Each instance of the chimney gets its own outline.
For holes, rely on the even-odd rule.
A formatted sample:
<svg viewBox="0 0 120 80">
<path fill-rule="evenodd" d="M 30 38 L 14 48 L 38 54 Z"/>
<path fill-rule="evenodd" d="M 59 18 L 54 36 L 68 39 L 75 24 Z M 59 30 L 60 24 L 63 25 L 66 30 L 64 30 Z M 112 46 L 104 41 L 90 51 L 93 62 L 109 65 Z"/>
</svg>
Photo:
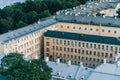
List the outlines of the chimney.
<svg viewBox="0 0 120 80">
<path fill-rule="evenodd" d="M 104 60 L 104 64 L 106 64 L 107 60 L 105 58 Z"/>
<path fill-rule="evenodd" d="M 49 57 L 46 57 L 45 60 L 47 63 L 49 61 Z"/>
<path fill-rule="evenodd" d="M 56 63 L 60 63 L 60 59 L 58 57 L 56 60 Z"/>
<path fill-rule="evenodd" d="M 71 60 L 69 60 L 68 63 L 69 67 L 71 64 Z"/>
<path fill-rule="evenodd" d="M 118 56 L 115 57 L 115 63 L 118 59 Z"/>
<path fill-rule="evenodd" d="M 80 67 L 83 67 L 83 62 L 80 62 Z"/>
<path fill-rule="evenodd" d="M 118 61 L 117 64 L 118 67 L 120 67 L 120 61 Z"/>
<path fill-rule="evenodd" d="M 38 23 L 39 26 L 41 23 L 40 18 L 37 23 Z"/>
</svg>

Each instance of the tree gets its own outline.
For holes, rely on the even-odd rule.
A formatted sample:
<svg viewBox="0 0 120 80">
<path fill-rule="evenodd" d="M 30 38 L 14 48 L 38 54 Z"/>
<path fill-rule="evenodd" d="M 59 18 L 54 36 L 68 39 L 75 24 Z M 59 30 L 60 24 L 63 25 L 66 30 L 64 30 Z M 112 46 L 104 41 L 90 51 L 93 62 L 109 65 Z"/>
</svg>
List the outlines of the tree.
<svg viewBox="0 0 120 80">
<path fill-rule="evenodd" d="M 46 10 L 42 12 L 38 15 L 40 16 L 38 17 L 43 18 L 51 15 L 49 11 L 50 10 Z"/>
<path fill-rule="evenodd" d="M 2 58 L 1 63 L 1 67 L 0 67 L 2 70 L 0 73 L 8 79 L 6 80 L 50 80 L 51 78 L 51 73 L 52 69 L 47 66 L 45 61 L 39 59 L 35 59 L 26 61 L 23 57 L 23 55 L 15 53 L 10 53 L 10 54 Z"/>
<path fill-rule="evenodd" d="M 19 21 L 16 25 L 17 28 L 20 28 L 26 26 L 28 25 L 22 21 Z"/>
</svg>

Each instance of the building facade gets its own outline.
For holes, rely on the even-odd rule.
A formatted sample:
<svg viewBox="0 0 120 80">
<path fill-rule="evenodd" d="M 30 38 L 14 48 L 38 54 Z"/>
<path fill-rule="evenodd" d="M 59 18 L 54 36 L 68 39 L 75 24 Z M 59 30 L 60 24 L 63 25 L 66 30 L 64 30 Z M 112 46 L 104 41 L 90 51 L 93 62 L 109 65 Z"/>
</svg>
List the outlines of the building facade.
<svg viewBox="0 0 120 80">
<path fill-rule="evenodd" d="M 120 43 L 118 39 L 113 37 L 98 36 L 94 35 L 81 34 L 75 33 L 66 32 L 54 31 L 48 31 L 44 33 L 44 57 L 48 56 L 49 58 L 50 56 L 50 60 L 56 60 L 56 58 L 60 58 L 61 62 L 65 62 L 64 63 L 68 62 L 68 60 L 71 60 L 71 63 L 74 64 L 78 64 L 82 61 L 85 66 L 94 67 L 95 67 L 102 63 L 104 59 L 107 59 L 107 62 L 112 63 L 114 63 L 115 58 L 118 54 L 120 51 Z"/>
<path fill-rule="evenodd" d="M 17 30 L 13 31 L 0 35 L 0 53 L 2 53 L 9 54 L 7 53 L 17 52 L 25 55 L 29 57 L 33 57 L 38 56 L 40 57 L 40 54 L 43 53 L 42 48 L 43 48 L 42 45 L 43 47 L 42 41 L 43 43 L 43 33 L 47 31 L 48 30 L 53 30 L 57 29 L 55 24 L 58 23 L 55 20 L 51 19 L 48 20 L 36 23 L 33 24 L 23 28 L 21 28 Z"/>
</svg>

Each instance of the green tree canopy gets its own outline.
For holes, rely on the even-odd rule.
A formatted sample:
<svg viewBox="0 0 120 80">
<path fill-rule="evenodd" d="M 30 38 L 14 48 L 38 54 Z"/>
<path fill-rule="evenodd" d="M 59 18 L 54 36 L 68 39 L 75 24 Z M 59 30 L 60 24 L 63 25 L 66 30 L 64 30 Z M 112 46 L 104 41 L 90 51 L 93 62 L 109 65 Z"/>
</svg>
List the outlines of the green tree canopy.
<svg viewBox="0 0 120 80">
<path fill-rule="evenodd" d="M 23 57 L 23 55 L 15 53 L 12 53 L 4 57 L 3 58 L 1 61 L 1 67 L 2 71 L 1 69 L 1 74 L 7 78 L 7 80 L 50 80 L 51 78 L 51 73 L 52 69 L 47 66 L 45 61 L 39 59 L 35 59 L 26 61 Z"/>
</svg>

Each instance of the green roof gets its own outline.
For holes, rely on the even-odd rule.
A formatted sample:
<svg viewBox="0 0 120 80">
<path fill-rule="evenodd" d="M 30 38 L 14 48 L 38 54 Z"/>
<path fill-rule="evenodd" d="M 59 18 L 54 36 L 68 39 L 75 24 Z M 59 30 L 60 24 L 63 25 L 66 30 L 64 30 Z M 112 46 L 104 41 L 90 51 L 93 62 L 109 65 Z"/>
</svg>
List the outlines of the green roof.
<svg viewBox="0 0 120 80">
<path fill-rule="evenodd" d="M 120 45 L 120 39 L 118 39 L 114 37 L 98 36 L 96 35 L 83 34 L 75 33 L 66 32 L 54 31 L 52 31 L 49 30 L 43 34 L 45 35 L 43 36 L 57 38 L 66 39 L 75 40 L 89 42 L 101 43 L 106 44 L 116 45 Z"/>
</svg>

